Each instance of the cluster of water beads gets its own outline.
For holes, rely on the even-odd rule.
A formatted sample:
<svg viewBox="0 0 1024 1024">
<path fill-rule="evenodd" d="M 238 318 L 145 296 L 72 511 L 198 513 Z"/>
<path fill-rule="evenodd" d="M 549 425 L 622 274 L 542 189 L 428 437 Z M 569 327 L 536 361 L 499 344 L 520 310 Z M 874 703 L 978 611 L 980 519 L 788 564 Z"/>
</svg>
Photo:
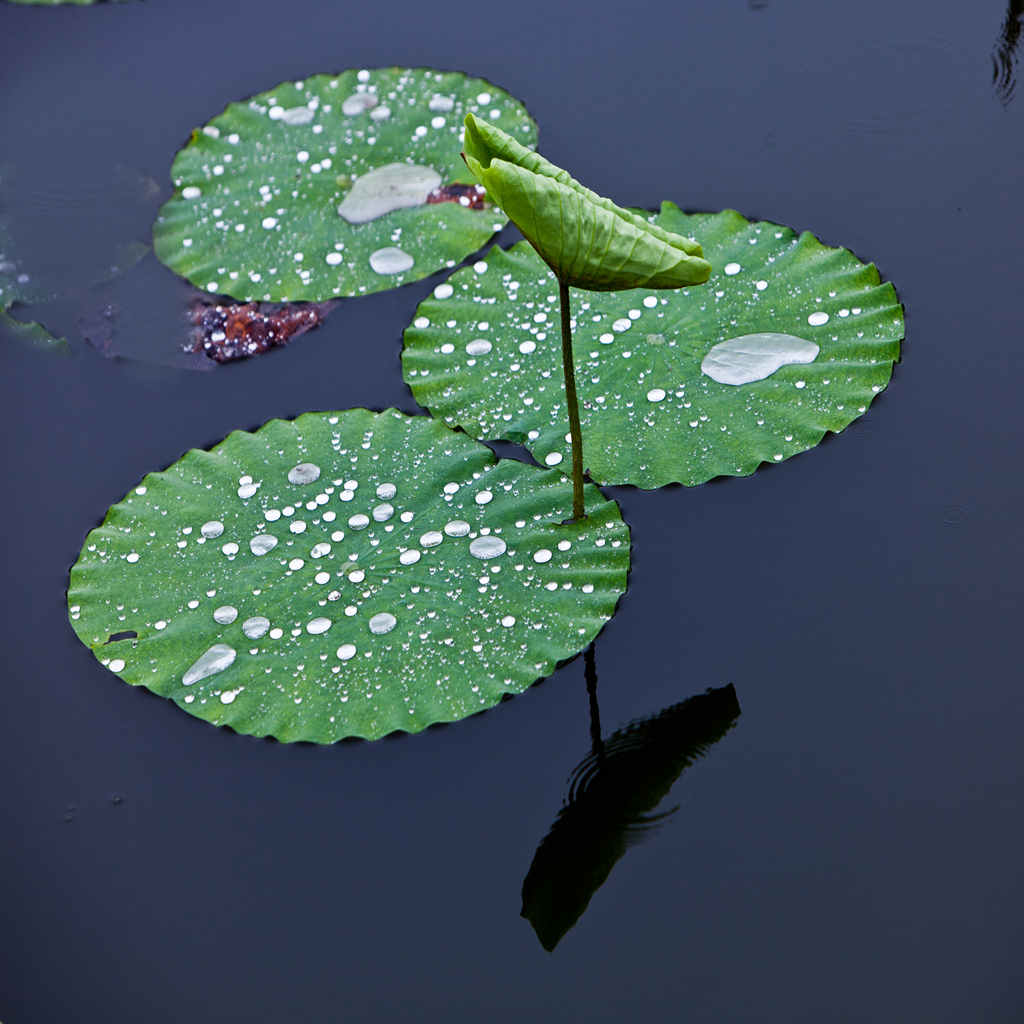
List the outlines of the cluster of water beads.
<svg viewBox="0 0 1024 1024">
<path fill-rule="evenodd" d="M 175 182 L 189 210 L 174 215 L 181 223 L 180 254 L 163 253 L 175 270 L 180 260 L 190 278 L 207 290 L 276 302 L 369 291 L 367 272 L 387 278 L 454 265 L 455 259 L 442 260 L 436 239 L 450 218 L 431 214 L 421 221 L 396 221 L 388 231 L 390 244 L 366 246 L 371 236 L 335 229 L 324 219 L 324 230 L 311 239 L 307 222 L 309 212 L 328 204 L 338 210 L 338 225 L 361 226 L 401 210 L 447 201 L 443 179 L 465 173 L 456 156 L 461 146 L 463 117 L 470 111 L 500 124 L 529 143 L 535 131 L 521 104 L 499 90 L 478 88 L 481 84 L 458 74 L 381 68 L 286 83 L 249 101 L 243 114 L 230 108 L 203 128 L 194 145 L 183 150 L 175 164 Z M 254 249 L 242 241 L 253 232 L 274 237 L 270 249 L 262 242 L 258 250 L 281 253 L 265 265 L 247 266 L 246 254 Z M 456 193 L 449 200 L 461 207 L 482 208 L 473 198 Z M 500 231 L 505 219 L 484 212 L 486 228 Z M 267 119 L 266 137 L 253 127 L 253 116 Z M 409 136 L 396 136 L 392 123 L 410 126 Z M 276 157 L 269 162 L 260 154 L 270 144 Z M 222 239 L 215 249 L 206 236 Z"/>
</svg>

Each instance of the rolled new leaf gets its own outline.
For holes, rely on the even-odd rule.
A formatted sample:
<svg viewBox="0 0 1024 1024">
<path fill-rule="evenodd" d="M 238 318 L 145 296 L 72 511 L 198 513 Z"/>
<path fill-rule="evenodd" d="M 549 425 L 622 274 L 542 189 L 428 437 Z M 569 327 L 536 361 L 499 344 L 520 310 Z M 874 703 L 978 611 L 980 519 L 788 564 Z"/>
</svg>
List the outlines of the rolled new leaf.
<svg viewBox="0 0 1024 1024">
<path fill-rule="evenodd" d="M 697 241 L 670 232 L 590 191 L 562 170 L 494 126 L 480 120 L 470 113 L 465 118 L 464 158 L 468 166 L 494 201 L 518 227 L 559 279 L 568 285 L 598 292 L 636 288 L 677 288 L 706 282 L 712 271 Z"/>
</svg>

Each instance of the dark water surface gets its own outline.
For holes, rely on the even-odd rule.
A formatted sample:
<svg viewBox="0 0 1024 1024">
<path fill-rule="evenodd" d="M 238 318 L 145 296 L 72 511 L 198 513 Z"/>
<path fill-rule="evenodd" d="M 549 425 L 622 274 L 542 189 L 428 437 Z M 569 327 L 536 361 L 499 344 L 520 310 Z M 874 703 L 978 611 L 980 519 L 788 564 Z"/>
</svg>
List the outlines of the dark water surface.
<svg viewBox="0 0 1024 1024">
<path fill-rule="evenodd" d="M 597 693 L 605 735 L 730 682 L 743 712 L 686 770 L 658 810 L 679 810 L 624 846 L 580 918 L 549 954 L 520 912 L 522 884 L 592 738 L 583 658 L 500 708 L 456 725 L 370 744 L 284 746 L 219 731 L 107 673 L 66 624 L 65 579 L 86 532 L 145 473 L 270 417 L 362 405 L 418 411 L 399 374 L 400 332 L 437 279 L 340 305 L 324 326 L 271 355 L 204 374 L 102 357 L 78 344 L 77 324 L 111 302 L 122 349 L 156 359 L 180 343 L 187 290 L 150 256 L 118 284 L 81 290 L 48 313 L 79 353 L 61 360 L 1 339 L 7 575 L 3 630 L 0 1018 L 5 1024 L 353 1021 L 1015 1022 L 1024 1019 L 1021 614 L 1024 591 L 1021 268 L 1024 97 L 1014 95 L 1018 5 L 958 2 L 825 4 L 813 0 L 505 5 L 152 0 L 87 9 L 0 8 L 4 156 L 25 192 L 12 208 L 33 256 L 64 272 L 105 261 L 108 242 L 145 237 L 177 147 L 228 102 L 311 72 L 396 63 L 459 69 L 491 79 L 525 101 L 540 124 L 543 152 L 616 201 L 648 207 L 667 197 L 690 209 L 737 208 L 849 246 L 895 283 L 907 308 L 908 343 L 889 390 L 840 438 L 751 478 L 654 493 L 614 488 L 636 542 L 629 594 L 595 646 Z"/>
</svg>

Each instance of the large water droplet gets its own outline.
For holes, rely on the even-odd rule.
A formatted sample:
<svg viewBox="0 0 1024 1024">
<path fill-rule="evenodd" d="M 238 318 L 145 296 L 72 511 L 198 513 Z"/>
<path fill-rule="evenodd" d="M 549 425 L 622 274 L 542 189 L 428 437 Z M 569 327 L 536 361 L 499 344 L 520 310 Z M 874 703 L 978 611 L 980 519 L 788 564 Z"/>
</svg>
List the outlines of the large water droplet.
<svg viewBox="0 0 1024 1024">
<path fill-rule="evenodd" d="M 379 101 L 376 94 L 367 92 L 357 92 L 347 97 L 342 103 L 341 107 L 343 115 L 350 116 L 356 116 L 376 107 Z"/>
<path fill-rule="evenodd" d="M 741 385 L 768 378 L 784 365 L 811 363 L 820 352 L 819 346 L 814 343 L 792 335 L 773 333 L 760 333 L 737 337 L 715 345 L 704 358 L 701 365 L 702 372 L 720 384 Z"/>
<path fill-rule="evenodd" d="M 378 635 L 385 634 L 394 629 L 397 623 L 395 616 L 387 612 L 382 612 L 373 616 L 369 621 L 369 628 L 371 632 Z"/>
<path fill-rule="evenodd" d="M 417 563 L 421 557 L 421 552 L 417 549 L 413 548 L 405 551 L 400 554 L 399 559 L 400 563 L 407 566 Z"/>
<path fill-rule="evenodd" d="M 205 538 L 212 539 L 216 538 L 222 535 L 224 531 L 224 525 L 218 521 L 208 521 L 201 526 L 200 531 Z"/>
<path fill-rule="evenodd" d="M 464 520 L 456 519 L 447 523 L 444 528 L 444 532 L 450 537 L 465 537 L 470 531 L 470 524 Z"/>
<path fill-rule="evenodd" d="M 270 620 L 262 616 L 254 616 L 245 620 L 242 625 L 242 630 L 245 636 L 250 639 L 258 639 L 265 635 L 270 627 Z"/>
<path fill-rule="evenodd" d="M 350 190 L 338 208 L 339 215 L 352 224 L 366 223 L 395 210 L 423 205 L 431 192 L 441 184 L 441 175 L 430 167 L 399 163 L 393 163 L 382 166 L 356 178 Z M 394 270 L 381 270 L 374 266 L 377 273 L 394 273 Z M 378 252 L 400 251 L 384 249 Z"/>
<path fill-rule="evenodd" d="M 306 627 L 307 632 L 313 635 L 319 635 L 328 631 L 333 623 L 330 619 L 323 617 L 318 617 L 311 620 Z"/>
<path fill-rule="evenodd" d="M 490 352 L 492 348 L 492 344 L 488 339 L 479 338 L 470 341 L 465 347 L 467 354 L 474 356 L 484 355 Z"/>
<path fill-rule="evenodd" d="M 414 260 L 409 254 L 396 247 L 385 247 L 372 253 L 369 259 L 371 268 L 378 274 L 387 275 L 401 273 L 412 268 Z"/>
<path fill-rule="evenodd" d="M 348 524 L 353 530 L 360 530 L 365 528 L 369 523 L 369 518 L 364 514 L 360 513 L 349 517 Z"/>
<path fill-rule="evenodd" d="M 345 661 L 349 660 L 356 655 L 356 648 L 354 644 L 348 643 L 340 646 L 337 650 L 337 656 L 340 660 Z"/>
<path fill-rule="evenodd" d="M 470 552 L 474 557 L 484 560 L 492 559 L 498 557 L 506 552 L 507 546 L 504 539 L 491 535 L 474 538 L 470 543 L 469 548 Z"/>
<path fill-rule="evenodd" d="M 397 488 L 395 484 L 391 483 L 380 483 L 376 489 L 376 493 L 377 497 L 383 500 L 391 500 L 396 496 Z"/>
<path fill-rule="evenodd" d="M 422 547 L 427 548 L 437 546 L 443 542 L 443 534 L 439 531 L 428 531 L 421 536 L 420 543 Z"/>
<path fill-rule="evenodd" d="M 395 511 L 393 505 L 385 502 L 378 505 L 372 510 L 373 519 L 377 522 L 384 522 L 391 518 Z"/>
<path fill-rule="evenodd" d="M 182 677 L 183 685 L 188 686 L 227 669 L 236 659 L 236 650 L 225 644 L 218 643 L 213 645 L 192 664 Z"/>
<path fill-rule="evenodd" d="M 320 466 L 310 463 L 301 463 L 290 469 L 287 475 L 288 481 L 293 484 L 302 485 L 317 481 L 321 474 Z"/>
<path fill-rule="evenodd" d="M 213 615 L 214 620 L 219 624 L 228 625 L 232 623 L 237 619 L 238 611 L 235 607 L 229 605 L 221 606 L 214 610 Z"/>
<path fill-rule="evenodd" d="M 278 540 L 274 535 L 266 534 L 258 534 L 251 539 L 249 543 L 250 549 L 253 554 L 259 557 L 265 555 L 274 548 L 278 544 Z"/>
</svg>

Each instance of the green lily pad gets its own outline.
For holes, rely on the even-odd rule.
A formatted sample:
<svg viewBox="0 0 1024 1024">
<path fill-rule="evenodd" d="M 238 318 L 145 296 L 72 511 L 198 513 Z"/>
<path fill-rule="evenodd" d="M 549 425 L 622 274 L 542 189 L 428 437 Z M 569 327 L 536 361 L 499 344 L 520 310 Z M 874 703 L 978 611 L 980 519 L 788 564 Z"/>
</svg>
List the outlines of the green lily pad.
<svg viewBox="0 0 1024 1024">
<path fill-rule="evenodd" d="M 200 130 L 178 154 L 171 169 L 176 192 L 160 211 L 154 231 L 155 254 L 169 267 L 199 287 L 245 300 L 316 301 L 389 289 L 451 267 L 482 246 L 508 220 L 500 210 L 484 202 L 460 156 L 464 116 L 471 111 L 530 145 L 536 141 L 536 127 L 523 105 L 492 84 L 457 73 L 420 69 L 386 68 L 315 76 L 300 82 L 287 82 L 228 108 Z"/>
<path fill-rule="evenodd" d="M 573 292 L 574 350 L 586 465 L 596 482 L 655 488 L 675 481 L 692 486 L 722 475 L 742 476 L 816 446 L 827 431 L 839 432 L 861 415 L 888 383 L 903 335 L 903 313 L 892 284 L 881 284 L 877 270 L 844 249 L 825 246 L 812 235 L 767 222 L 750 222 L 735 211 L 688 215 L 669 202 L 653 220 L 667 230 L 698 239 L 715 271 L 706 286 L 671 291 Z M 540 462 L 569 471 L 571 460 L 561 367 L 557 282 L 530 246 L 522 242 L 506 251 L 496 247 L 473 267 L 457 271 L 419 306 L 413 324 L 405 331 L 404 374 L 419 404 L 477 438 L 502 438 L 526 445 Z"/>
<path fill-rule="evenodd" d="M 143 685 L 197 716 L 246 734 L 325 743 L 352 736 L 374 739 L 396 730 L 414 732 L 491 707 L 506 693 L 518 693 L 587 646 L 611 615 L 626 586 L 630 535 L 615 503 L 588 487 L 588 519 L 560 526 L 572 494 L 563 476 L 512 460 L 497 461 L 489 449 L 429 418 L 354 410 L 272 421 L 253 433 L 235 432 L 210 452 L 193 450 L 165 471 L 146 476 L 89 535 L 71 574 L 68 601 L 72 627 L 105 665 L 131 685 Z"/>
</svg>

